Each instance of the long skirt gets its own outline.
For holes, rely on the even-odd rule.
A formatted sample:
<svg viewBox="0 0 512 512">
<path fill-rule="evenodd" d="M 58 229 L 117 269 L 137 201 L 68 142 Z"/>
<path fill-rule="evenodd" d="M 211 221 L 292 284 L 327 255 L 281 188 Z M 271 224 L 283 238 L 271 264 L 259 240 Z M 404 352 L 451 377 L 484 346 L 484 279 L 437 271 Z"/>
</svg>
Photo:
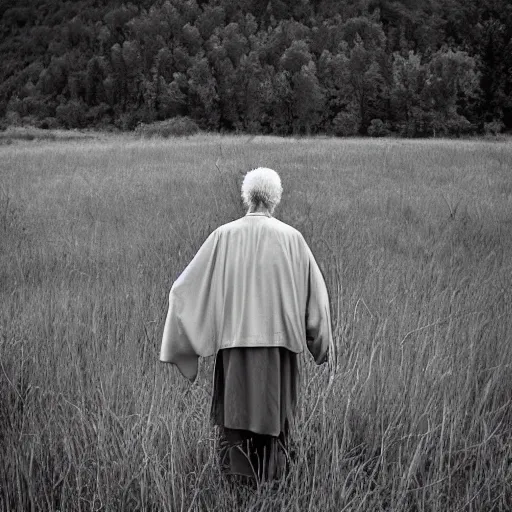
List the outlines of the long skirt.
<svg viewBox="0 0 512 512">
<path fill-rule="evenodd" d="M 262 481 L 280 478 L 285 472 L 289 462 L 288 437 L 289 425 L 294 413 L 297 401 L 298 367 L 297 354 L 281 347 L 259 347 L 257 348 L 233 348 L 219 351 L 216 358 L 214 377 L 214 387 L 211 414 L 214 424 L 219 425 L 221 434 L 220 453 L 221 464 L 226 474 L 247 477 Z"/>
</svg>

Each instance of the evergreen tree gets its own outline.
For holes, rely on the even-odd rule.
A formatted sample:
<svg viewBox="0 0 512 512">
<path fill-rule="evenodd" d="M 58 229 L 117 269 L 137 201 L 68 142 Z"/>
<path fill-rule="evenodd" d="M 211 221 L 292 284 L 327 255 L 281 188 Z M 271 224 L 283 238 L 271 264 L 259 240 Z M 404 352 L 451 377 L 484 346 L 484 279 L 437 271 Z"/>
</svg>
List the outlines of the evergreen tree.
<svg viewBox="0 0 512 512">
<path fill-rule="evenodd" d="M 348 52 L 347 59 L 349 91 L 348 111 L 352 114 L 356 116 L 359 121 L 360 127 L 359 132 L 365 133 L 372 119 L 379 116 L 379 104 L 383 97 L 385 83 L 378 60 L 378 54 L 375 50 L 366 48 L 365 43 L 358 35 L 355 39 L 353 48 Z"/>
<path fill-rule="evenodd" d="M 85 101 L 89 106 L 93 106 L 105 101 L 106 97 L 103 83 L 105 76 L 105 66 L 98 57 L 93 57 L 88 61 L 85 77 Z"/>
<path fill-rule="evenodd" d="M 416 124 L 422 119 L 421 94 L 425 85 L 426 75 L 425 69 L 421 62 L 421 57 L 411 50 L 406 58 L 396 51 L 393 55 L 393 81 L 391 95 L 394 118 L 398 131 L 403 135 L 410 136 L 414 136 L 422 130 Z"/>
<path fill-rule="evenodd" d="M 217 84 L 210 67 L 208 60 L 204 57 L 198 56 L 194 58 L 191 68 L 188 71 L 189 104 L 191 114 L 201 127 L 209 129 L 218 129 L 220 120 L 219 101 L 217 90 Z"/>
<path fill-rule="evenodd" d="M 294 73 L 292 80 L 293 84 L 293 92 L 294 100 L 293 109 L 294 121 L 293 119 L 294 132 L 304 132 L 309 135 L 314 127 L 321 121 L 321 112 L 324 105 L 324 95 L 316 75 L 316 67 L 313 61 L 311 61 L 303 66 L 299 72 Z"/>
<path fill-rule="evenodd" d="M 0 3 L 0 57 L 0 115 L 20 123 L 36 123 L 55 117 L 64 126 L 102 125 L 110 120 L 121 128 L 132 128 L 141 120 L 163 119 L 176 115 L 193 115 L 204 128 L 268 133 L 321 132 L 344 134 L 384 133 L 388 127 L 406 136 L 429 135 L 455 135 L 493 127 L 491 131 L 512 130 L 512 3 L 508 0 L 428 0 L 352 0 L 346 3 L 333 0 L 272 0 L 266 3 L 255 0 L 167 0 L 134 2 L 83 0 L 75 2 L 9 2 Z"/>
<path fill-rule="evenodd" d="M 271 132 L 283 135 L 291 133 L 293 122 L 293 94 L 290 73 L 286 69 L 275 73 L 272 79 L 272 89 L 273 93 L 271 98 L 270 109 L 271 112 L 270 123 Z"/>
</svg>

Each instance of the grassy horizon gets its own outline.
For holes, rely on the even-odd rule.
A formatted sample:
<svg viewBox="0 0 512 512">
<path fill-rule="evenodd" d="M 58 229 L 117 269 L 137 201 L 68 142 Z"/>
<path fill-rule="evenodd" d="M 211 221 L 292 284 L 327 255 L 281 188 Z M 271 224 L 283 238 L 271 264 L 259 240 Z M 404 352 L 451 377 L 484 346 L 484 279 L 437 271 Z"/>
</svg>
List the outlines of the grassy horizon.
<svg viewBox="0 0 512 512">
<path fill-rule="evenodd" d="M 29 142 L 0 147 L 0 510 L 161 510 L 456 511 L 504 511 L 512 509 L 512 149 L 508 143 L 479 141 L 244 137 L 203 135 L 179 140 L 139 140 L 118 135 L 101 140 Z M 299 405 L 291 440 L 297 459 L 277 492 L 266 485 L 255 491 L 230 488 L 222 478 L 216 458 L 216 433 L 208 421 L 213 361 L 202 361 L 198 383 L 191 387 L 173 367 L 157 362 L 169 288 L 210 232 L 218 226 L 243 215 L 239 191 L 243 174 L 257 165 L 274 168 L 283 179 L 283 199 L 274 216 L 302 231 L 323 271 L 329 291 L 338 356 L 336 378 L 329 388 L 327 367 L 316 367 L 307 354 L 301 360 Z"/>
</svg>

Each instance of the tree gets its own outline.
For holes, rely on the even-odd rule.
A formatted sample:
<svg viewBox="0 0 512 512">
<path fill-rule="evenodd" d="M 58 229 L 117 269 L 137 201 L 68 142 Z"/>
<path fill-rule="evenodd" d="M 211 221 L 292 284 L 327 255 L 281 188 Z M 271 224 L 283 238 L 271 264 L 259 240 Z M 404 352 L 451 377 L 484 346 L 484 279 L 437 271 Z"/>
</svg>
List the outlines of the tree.
<svg viewBox="0 0 512 512">
<path fill-rule="evenodd" d="M 327 132 L 332 131 L 334 118 L 338 115 L 339 112 L 346 109 L 348 103 L 350 103 L 348 59 L 344 51 L 334 55 L 328 50 L 324 49 L 318 61 L 318 69 L 317 74 L 321 88 L 324 92 L 324 99 L 325 103 L 324 110 L 322 129 Z M 356 128 L 359 129 L 359 123 Z"/>
<path fill-rule="evenodd" d="M 289 47 L 284 52 L 280 60 L 280 68 L 287 71 L 292 74 L 300 72 L 303 66 L 308 65 L 312 58 L 308 44 L 302 40 L 297 41 L 293 41 Z"/>
<path fill-rule="evenodd" d="M 67 103 L 59 105 L 56 109 L 56 117 L 60 124 L 67 128 L 82 128 L 86 126 L 87 122 L 86 115 L 87 107 L 83 101 L 79 100 L 72 100 Z"/>
<path fill-rule="evenodd" d="M 166 46 L 165 38 L 168 34 L 168 27 L 164 20 L 161 19 L 159 9 L 152 7 L 148 13 L 144 13 L 131 19 L 126 25 L 130 35 L 129 39 L 137 44 L 141 58 L 141 63 L 144 73 L 150 73 L 156 56 L 159 50 Z"/>
<path fill-rule="evenodd" d="M 118 92 L 116 88 L 116 79 L 110 74 L 103 80 L 103 86 L 105 93 L 105 99 L 108 105 L 112 108 L 114 108 L 118 101 Z M 78 99 L 78 96 L 73 98 L 74 99 Z"/>
<path fill-rule="evenodd" d="M 269 77 L 262 66 L 257 51 L 252 51 L 247 55 L 243 56 L 237 69 L 235 81 L 237 85 L 235 93 L 236 94 L 239 117 L 239 129 L 245 129 L 251 132 L 257 132 L 262 129 L 262 125 L 266 120 L 266 110 L 268 99 L 265 88 L 269 81 Z"/>
<path fill-rule="evenodd" d="M 316 67 L 313 61 L 302 66 L 301 70 L 293 75 L 292 81 L 293 85 L 294 102 L 293 107 L 293 118 L 294 132 L 300 132 L 304 131 L 309 135 L 314 127 L 320 122 L 321 118 L 320 113 L 324 104 L 324 95 L 316 75 Z"/>
<path fill-rule="evenodd" d="M 375 16 L 370 18 L 363 16 L 349 18 L 341 27 L 341 33 L 344 41 L 348 43 L 349 47 L 353 47 L 359 43 L 363 43 L 364 47 L 369 51 L 383 50 L 386 43 L 386 38 L 381 23 Z"/>
<path fill-rule="evenodd" d="M 426 74 L 424 66 L 422 65 L 420 56 L 411 50 L 406 58 L 396 51 L 393 55 L 392 68 L 392 74 L 393 80 L 391 92 L 391 97 L 392 105 L 397 127 L 402 135 L 411 136 L 415 136 L 418 131 L 417 122 L 421 117 L 421 95 L 425 84 Z"/>
<path fill-rule="evenodd" d="M 501 121 L 507 109 L 512 110 L 512 100 L 510 96 L 512 89 L 512 29 L 509 28 L 509 35 L 506 26 L 497 19 L 492 18 L 483 22 L 479 27 L 480 35 L 479 50 L 481 57 L 481 101 L 480 108 L 485 114 L 485 121 Z"/>
<path fill-rule="evenodd" d="M 128 7 L 123 4 L 122 6 L 113 8 L 113 9 L 106 13 L 103 19 L 111 34 L 116 40 L 116 42 L 121 44 L 127 38 L 127 27 L 126 25 L 131 19 L 135 17 L 137 13 L 137 9 L 132 4 Z"/>
<path fill-rule="evenodd" d="M 235 70 L 232 62 L 227 56 L 216 61 L 215 72 L 221 112 L 221 123 L 222 128 L 241 130 L 243 127 L 241 121 L 239 99 L 236 94 L 244 90 L 243 78 L 241 79 L 239 74 Z"/>
<path fill-rule="evenodd" d="M 194 56 L 198 53 L 202 46 L 202 39 L 198 29 L 194 26 L 188 23 L 183 27 L 181 36 L 184 44 L 187 49 L 190 56 Z"/>
<path fill-rule="evenodd" d="M 185 48 L 180 45 L 178 45 L 174 48 L 172 58 L 175 71 L 183 73 L 186 73 L 189 68 L 192 66 L 192 61 L 191 57 Z"/>
<path fill-rule="evenodd" d="M 427 126 L 428 132 L 432 135 L 453 133 L 457 134 L 470 130 L 471 126 L 466 117 L 461 114 L 459 104 L 467 102 L 476 96 L 478 85 L 478 76 L 476 69 L 475 59 L 463 51 L 441 50 L 434 54 L 427 66 L 427 74 L 425 84 L 422 93 L 423 110 L 429 113 L 429 118 Z"/>
<path fill-rule="evenodd" d="M 225 20 L 226 16 L 224 8 L 221 6 L 211 6 L 207 4 L 203 7 L 203 12 L 197 19 L 196 25 L 204 41 L 207 40 L 217 31 L 222 29 L 225 25 Z"/>
<path fill-rule="evenodd" d="M 165 108 L 168 109 L 164 118 L 168 117 L 183 116 L 188 115 L 188 81 L 186 75 L 182 73 L 175 73 L 172 81 L 165 90 L 165 94 L 162 94 L 160 101 L 161 108 Z"/>
<path fill-rule="evenodd" d="M 159 76 L 158 87 L 158 92 L 156 104 L 156 114 L 159 119 L 163 120 L 172 117 L 183 116 L 187 114 L 187 97 L 180 87 L 181 82 L 186 88 L 187 84 L 186 76 L 176 73 L 177 77 L 172 82 L 168 84 L 163 77 Z"/>
<path fill-rule="evenodd" d="M 234 66 L 238 66 L 240 59 L 248 52 L 248 41 L 247 39 L 240 30 L 238 23 L 230 23 L 221 31 L 222 43 L 227 55 L 231 60 Z"/>
<path fill-rule="evenodd" d="M 290 73 L 286 69 L 275 73 L 272 80 L 272 88 L 273 94 L 271 100 L 271 110 L 270 126 L 273 133 L 284 135 L 290 133 L 293 121 L 293 96 Z"/>
<path fill-rule="evenodd" d="M 155 67 L 153 69 L 152 78 L 144 77 L 142 81 L 142 95 L 144 108 L 142 118 L 143 122 L 149 123 L 154 121 L 157 116 L 157 103 L 159 95 L 159 90 L 160 82 L 158 73 Z"/>
<path fill-rule="evenodd" d="M 121 106 L 121 111 L 125 111 L 127 106 L 128 96 L 128 73 L 126 63 L 123 56 L 123 52 L 121 46 L 117 43 L 111 48 L 110 57 L 112 71 L 104 85 L 107 96 L 107 101 L 112 105 L 116 103 Z"/>
<path fill-rule="evenodd" d="M 173 55 L 170 49 L 166 47 L 159 50 L 155 57 L 154 64 L 157 70 L 159 75 L 167 81 L 171 81 L 175 72 L 173 59 Z"/>
<path fill-rule="evenodd" d="M 219 99 L 217 91 L 217 84 L 207 59 L 199 56 L 194 59 L 191 67 L 188 71 L 188 78 L 190 110 L 193 117 L 202 128 L 213 129 L 218 129 L 220 117 L 219 106 Z"/>
<path fill-rule="evenodd" d="M 264 44 L 260 51 L 263 60 L 274 67 L 276 70 L 279 66 L 279 62 L 283 54 L 283 53 L 290 44 L 290 42 L 284 30 L 284 23 L 282 22 L 274 28 L 269 27 L 266 32 L 265 36 L 261 36 L 260 40 L 264 40 Z"/>
<path fill-rule="evenodd" d="M 315 64 L 307 42 L 303 40 L 291 41 L 290 45 L 283 53 L 279 62 L 280 70 L 286 73 L 282 78 L 284 84 L 285 76 L 289 83 L 291 99 L 287 98 L 282 106 L 286 106 L 281 112 L 291 113 L 293 131 L 310 133 L 312 127 L 316 125 L 320 119 L 319 113 L 324 104 L 324 95 L 317 77 Z"/>
<path fill-rule="evenodd" d="M 201 9 L 198 4 L 196 0 L 185 0 L 187 1 L 179 0 L 173 0 L 174 4 L 179 7 L 180 13 L 182 18 L 185 23 L 193 24 L 201 14 Z"/>
<path fill-rule="evenodd" d="M 61 58 L 53 58 L 47 68 L 41 71 L 37 85 L 39 92 L 44 95 L 56 95 L 62 92 L 67 83 L 68 69 L 65 59 Z"/>
<path fill-rule="evenodd" d="M 349 101 L 344 100 L 353 108 L 355 108 L 360 122 L 360 131 L 364 134 L 372 118 L 379 117 L 385 85 L 385 83 L 378 60 L 379 52 L 366 48 L 365 44 L 360 37 L 356 37 L 353 48 L 349 52 L 347 65 L 348 69 L 348 82 L 350 86 Z"/>
<path fill-rule="evenodd" d="M 177 35 L 185 23 L 177 7 L 168 0 L 166 0 L 162 6 L 159 11 L 159 15 L 162 22 L 167 26 L 168 35 L 168 39 L 169 43 L 176 33 Z"/>
<path fill-rule="evenodd" d="M 93 57 L 88 61 L 85 77 L 85 101 L 89 106 L 93 106 L 105 101 L 106 99 L 103 81 L 106 75 L 104 63 L 97 57 Z"/>
<path fill-rule="evenodd" d="M 142 64 L 142 60 L 138 43 L 133 41 L 125 41 L 122 46 L 122 61 L 124 62 L 126 75 L 126 90 L 128 103 L 137 109 L 141 105 L 142 99 L 142 84 L 144 80 L 144 76 Z"/>
</svg>

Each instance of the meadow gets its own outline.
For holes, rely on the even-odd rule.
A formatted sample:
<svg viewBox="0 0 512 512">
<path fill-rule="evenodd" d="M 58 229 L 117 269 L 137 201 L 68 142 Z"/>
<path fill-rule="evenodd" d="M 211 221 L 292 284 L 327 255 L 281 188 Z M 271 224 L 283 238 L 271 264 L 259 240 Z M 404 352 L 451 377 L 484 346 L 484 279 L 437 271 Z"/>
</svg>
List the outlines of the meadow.
<svg viewBox="0 0 512 512">
<path fill-rule="evenodd" d="M 0 510 L 7 511 L 330 511 L 442 512 L 446 511 L 512 511 L 512 145 L 508 142 L 481 141 L 238 137 L 202 135 L 177 140 L 141 140 L 124 136 L 82 140 L 18 141 L 0 148 Z M 198 382 L 192 386 L 172 366 L 159 363 L 158 358 L 170 287 L 213 228 L 244 215 L 239 192 L 244 173 L 257 166 L 273 167 L 282 177 L 284 192 L 275 216 L 301 230 L 323 271 L 330 294 L 338 360 L 331 386 L 328 365 L 316 366 L 307 353 L 301 359 L 299 404 L 290 443 L 295 455 L 289 475 L 274 486 L 263 485 L 255 489 L 230 486 L 221 475 L 217 458 L 218 434 L 209 421 L 213 361 L 202 360 Z"/>
</svg>

